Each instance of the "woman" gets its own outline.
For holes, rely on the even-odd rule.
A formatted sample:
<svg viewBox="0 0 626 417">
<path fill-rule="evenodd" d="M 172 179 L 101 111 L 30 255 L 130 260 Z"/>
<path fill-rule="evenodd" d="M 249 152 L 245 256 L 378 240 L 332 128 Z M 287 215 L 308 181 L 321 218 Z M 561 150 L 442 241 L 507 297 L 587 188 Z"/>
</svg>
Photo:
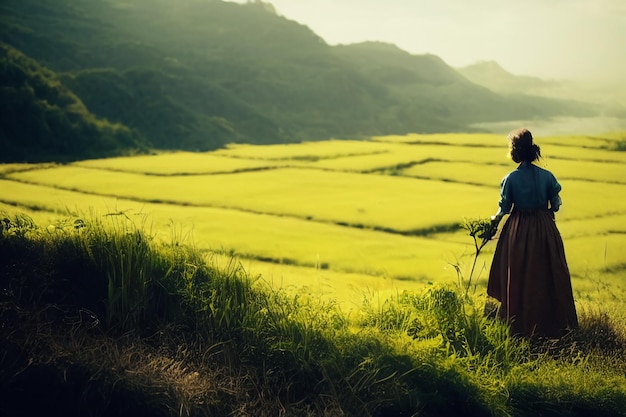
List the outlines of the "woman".
<svg viewBox="0 0 626 417">
<path fill-rule="evenodd" d="M 526 129 L 518 129 L 508 135 L 510 156 L 520 166 L 503 178 L 501 183 L 499 208 L 492 220 L 492 225 L 495 230 L 505 214 L 511 213 L 503 227 L 496 248 L 489 276 L 487 294 L 501 302 L 498 316 L 510 323 L 512 333 L 529 337 L 535 336 L 558 337 L 568 328 L 575 328 L 578 324 L 568 266 L 566 261 L 562 239 L 554 221 L 555 213 L 562 206 L 559 194 L 562 188 L 552 173 L 533 164 L 541 156 L 539 146 L 533 143 L 531 132 Z"/>
</svg>

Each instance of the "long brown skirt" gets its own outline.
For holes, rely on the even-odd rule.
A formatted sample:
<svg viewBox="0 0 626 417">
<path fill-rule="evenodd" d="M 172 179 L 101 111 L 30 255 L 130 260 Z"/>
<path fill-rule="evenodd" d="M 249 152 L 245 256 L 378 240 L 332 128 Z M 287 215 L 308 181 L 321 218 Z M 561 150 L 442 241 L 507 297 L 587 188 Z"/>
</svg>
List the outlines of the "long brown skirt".
<svg viewBox="0 0 626 417">
<path fill-rule="evenodd" d="M 505 223 L 498 240 L 489 276 L 487 294 L 501 302 L 498 314 L 500 318 L 510 323 L 512 333 L 525 336 L 536 336 L 559 337 L 566 329 L 577 327 L 578 323 L 574 302 L 569 270 L 565 256 L 563 242 L 551 212 L 547 210 L 514 210 Z"/>
</svg>

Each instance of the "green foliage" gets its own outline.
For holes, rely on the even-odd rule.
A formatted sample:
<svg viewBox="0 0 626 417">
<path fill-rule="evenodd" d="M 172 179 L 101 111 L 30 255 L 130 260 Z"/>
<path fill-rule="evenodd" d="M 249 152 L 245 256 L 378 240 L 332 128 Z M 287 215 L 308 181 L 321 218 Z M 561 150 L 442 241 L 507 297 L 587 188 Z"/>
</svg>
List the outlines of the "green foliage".
<svg viewBox="0 0 626 417">
<path fill-rule="evenodd" d="M 62 75 L 63 82 L 79 95 L 92 112 L 141 132 L 146 137 L 150 138 L 151 144 L 157 148 L 172 149 L 208 150 L 222 146 L 227 143 L 240 141 L 243 132 L 251 138 L 257 128 L 258 141 L 263 142 L 272 136 L 280 136 L 270 122 L 259 117 L 246 104 L 238 102 L 225 92 L 208 81 L 199 77 L 185 77 L 149 68 L 134 68 L 123 71 L 117 71 L 112 69 L 88 70 Z M 253 126 L 233 121 L 239 119 L 256 119 Z"/>
<path fill-rule="evenodd" d="M 56 407 L 97 407 L 103 416 L 118 413 L 120 402 L 135 413 L 155 415 L 225 415 L 244 410 L 259 415 L 383 416 L 388 415 L 584 415 L 623 416 L 626 388 L 624 383 L 626 332 L 606 315 L 582 315 L 580 331 L 560 340 L 533 343 L 511 337 L 505 324 L 484 315 L 483 300 L 460 289 L 437 285 L 418 294 L 405 292 L 376 304 L 368 297 L 354 322 L 334 304 L 305 292 L 272 291 L 259 279 L 251 279 L 237 263 L 218 267 L 173 234 L 171 241 L 158 241 L 122 213 L 85 219 L 73 217 L 46 228 L 38 227 L 28 216 L 0 214 L 0 318 L 5 332 L 0 340 L 1 401 L 8 411 L 14 409 L 22 391 Z M 63 397 L 44 398 L 45 389 L 63 392 Z M 49 382 L 44 387 L 36 385 L 42 376 Z"/>
<path fill-rule="evenodd" d="M 123 329 L 128 329 L 143 325 L 149 322 L 148 317 L 154 310 L 153 301 L 149 290 L 152 285 L 152 275 L 155 271 L 151 261 L 156 257 L 151 256 L 151 247 L 149 237 L 135 228 L 133 224 L 127 224 L 124 218 L 117 218 L 118 221 L 108 222 L 106 226 L 99 221 L 87 223 L 78 220 L 73 223 L 73 228 L 79 230 L 70 232 L 68 237 L 75 240 L 74 245 L 81 247 L 98 270 L 106 273 L 107 283 L 106 309 L 107 313 L 106 322 L 108 326 L 118 325 Z"/>
<path fill-rule="evenodd" d="M 0 145 L 3 151 L 0 157 L 1 162 L 14 161 L 26 162 L 43 161 L 69 161 L 82 158 L 110 156 L 124 154 L 142 149 L 143 143 L 136 133 L 123 126 L 114 124 L 95 118 L 77 97 L 60 82 L 54 73 L 42 67 L 35 61 L 28 58 L 12 47 L 0 43 Z"/>
<path fill-rule="evenodd" d="M 496 225 L 492 219 L 464 219 L 463 227 L 473 239 L 476 253 L 479 254 L 482 249 L 495 235 L 497 231 L 497 223 Z"/>
<path fill-rule="evenodd" d="M 11 217 L 4 213 L 0 213 L 0 235 L 4 237 L 13 237 L 21 239 L 27 238 L 29 234 L 38 230 L 38 226 L 35 223 L 29 216 L 19 213 Z"/>
<path fill-rule="evenodd" d="M 459 288 L 442 287 L 428 288 L 421 294 L 403 292 L 396 297 L 387 300 L 378 309 L 374 309 L 370 300 L 366 300 L 363 310 L 366 314 L 362 320 L 362 326 L 373 326 L 383 332 L 404 332 L 413 339 L 438 348 L 447 355 L 463 357 L 486 356 L 498 361 L 500 366 L 508 369 L 515 365 L 528 354 L 528 346 L 521 341 L 509 336 L 507 326 L 491 319 L 485 313 L 485 300 L 469 296 Z"/>
<path fill-rule="evenodd" d="M 462 227 L 468 232 L 469 236 L 473 239 L 475 251 L 472 266 L 466 281 L 464 275 L 459 265 L 453 265 L 456 269 L 460 287 L 461 286 L 465 286 L 466 294 L 467 294 L 472 284 L 476 264 L 481 251 L 497 233 L 498 224 L 490 219 L 464 219 Z"/>
</svg>

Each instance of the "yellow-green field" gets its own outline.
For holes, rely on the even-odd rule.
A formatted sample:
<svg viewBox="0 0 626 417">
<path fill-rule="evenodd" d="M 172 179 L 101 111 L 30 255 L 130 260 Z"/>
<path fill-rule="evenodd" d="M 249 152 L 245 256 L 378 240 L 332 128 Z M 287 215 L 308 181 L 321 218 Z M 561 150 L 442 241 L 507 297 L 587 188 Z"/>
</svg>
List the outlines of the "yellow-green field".
<svg viewBox="0 0 626 417">
<path fill-rule="evenodd" d="M 368 141 L 343 140 L 268 146 L 239 145 L 208 153 L 176 152 L 134 157 L 82 161 L 66 165 L 0 164 L 0 211 L 28 211 L 40 224 L 50 224 L 67 213 L 82 215 L 124 214 L 138 223 L 145 222 L 159 238 L 184 237 L 219 260 L 235 255 L 248 272 L 278 286 L 305 287 L 348 303 L 359 302 L 363 293 L 375 291 L 387 292 L 420 287 L 433 282 L 456 282 L 457 276 L 451 264 L 460 263 L 465 272 L 474 252 L 472 239 L 456 227 L 466 218 L 489 217 L 497 208 L 500 179 L 516 165 L 506 158 L 507 143 L 504 135 L 470 134 L 380 136 Z M 537 139 L 545 158 L 538 164 L 553 171 L 563 186 L 563 206 L 556 218 L 564 240 L 578 302 L 617 310 L 623 306 L 626 288 L 626 152 L 613 150 L 623 135 L 614 134 L 601 137 L 554 137 Z M 483 284 L 495 244 L 489 244 L 481 257 L 479 285 Z"/>
</svg>

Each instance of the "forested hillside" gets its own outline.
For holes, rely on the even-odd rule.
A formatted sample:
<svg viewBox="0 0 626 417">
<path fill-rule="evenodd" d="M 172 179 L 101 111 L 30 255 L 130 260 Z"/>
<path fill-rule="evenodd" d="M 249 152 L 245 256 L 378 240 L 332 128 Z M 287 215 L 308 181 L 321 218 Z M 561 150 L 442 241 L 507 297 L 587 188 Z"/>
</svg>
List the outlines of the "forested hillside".
<svg viewBox="0 0 626 417">
<path fill-rule="evenodd" d="M 335 47 L 336 52 L 359 68 L 361 73 L 368 78 L 381 84 L 396 97 L 402 98 L 404 103 L 409 103 L 406 108 L 397 110 L 393 115 L 399 115 L 406 111 L 410 117 L 419 119 L 418 126 L 427 127 L 426 131 L 451 131 L 451 122 L 460 125 L 464 131 L 471 123 L 510 120 L 516 120 L 564 115 L 573 116 L 589 114 L 592 110 L 580 102 L 551 99 L 521 94 L 498 95 L 498 89 L 485 88 L 485 84 L 477 82 L 449 66 L 436 55 L 412 55 L 393 45 L 374 42 L 367 43 Z M 418 128 L 409 132 L 420 132 L 425 130 Z"/>
<path fill-rule="evenodd" d="M 4 0 L 0 5 L 0 40 L 38 62 L 63 90 L 75 95 L 93 115 L 127 127 L 135 135 L 130 147 L 141 138 L 154 148 L 198 150 L 214 149 L 230 142 L 277 143 L 415 132 L 465 131 L 471 123 L 560 115 L 589 114 L 592 110 L 581 104 L 522 96 L 505 98 L 466 79 L 436 56 L 414 56 L 391 45 L 375 43 L 331 47 L 307 27 L 278 15 L 269 4 L 258 2 L 238 4 L 212 0 L 99 0 Z M 13 130 L 3 127 L 3 136 L 17 149 L 23 145 L 15 131 L 21 125 L 11 125 Z M 0 97 L 3 106 L 13 107 L 8 91 L 2 90 Z M 35 141 L 59 142 L 58 137 L 39 137 Z M 22 149 L 22 155 L 30 154 L 30 150 Z"/>
<path fill-rule="evenodd" d="M 41 161 L 52 160 L 61 161 L 100 156 L 112 156 L 145 149 L 144 142 L 138 133 L 120 124 L 112 124 L 89 113 L 81 101 L 70 91 L 60 83 L 55 74 L 42 67 L 13 48 L 0 44 L 0 149 L 0 162 L 19 161 Z"/>
</svg>

